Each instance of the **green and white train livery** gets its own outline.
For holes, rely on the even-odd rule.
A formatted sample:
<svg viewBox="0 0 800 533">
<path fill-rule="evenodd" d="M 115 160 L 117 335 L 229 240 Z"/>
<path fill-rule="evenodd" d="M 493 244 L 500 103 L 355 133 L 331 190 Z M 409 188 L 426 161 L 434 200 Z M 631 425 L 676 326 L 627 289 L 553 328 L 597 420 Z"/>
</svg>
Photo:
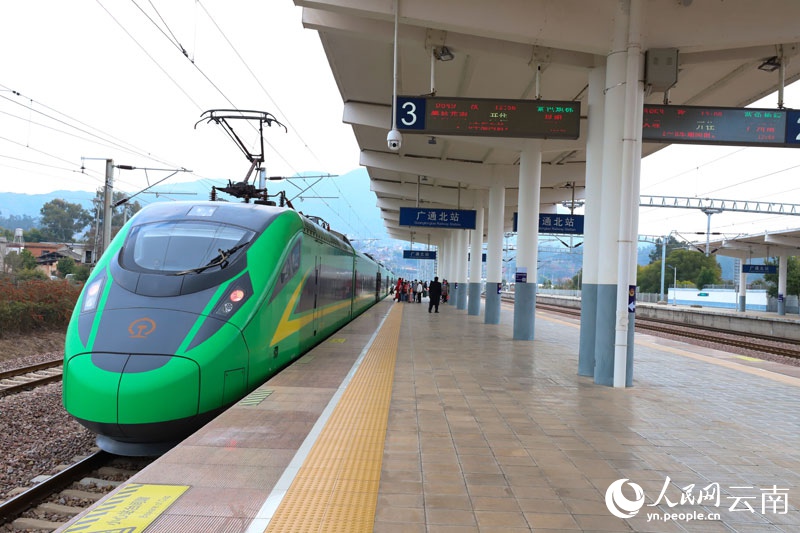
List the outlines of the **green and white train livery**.
<svg viewBox="0 0 800 533">
<path fill-rule="evenodd" d="M 120 231 L 98 263 L 79 298 L 66 335 L 62 399 L 67 412 L 98 435 L 97 442 L 101 449 L 122 455 L 155 455 L 177 443 L 388 294 L 392 274 L 369 256 L 355 251 L 346 238 L 288 208 L 243 203 L 211 202 L 156 203 L 142 210 Z"/>
</svg>

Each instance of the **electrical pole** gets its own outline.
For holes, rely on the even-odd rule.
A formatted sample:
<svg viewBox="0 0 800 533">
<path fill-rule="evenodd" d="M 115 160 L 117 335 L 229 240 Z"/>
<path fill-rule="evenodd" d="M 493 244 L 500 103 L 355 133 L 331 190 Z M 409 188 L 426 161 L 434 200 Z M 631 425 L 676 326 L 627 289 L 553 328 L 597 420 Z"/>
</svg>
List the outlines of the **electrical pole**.
<svg viewBox="0 0 800 533">
<path fill-rule="evenodd" d="M 112 219 L 113 176 L 114 167 L 112 159 L 106 159 L 105 189 L 104 204 L 103 233 L 102 251 L 105 253 L 109 246 L 111 241 Z"/>
</svg>

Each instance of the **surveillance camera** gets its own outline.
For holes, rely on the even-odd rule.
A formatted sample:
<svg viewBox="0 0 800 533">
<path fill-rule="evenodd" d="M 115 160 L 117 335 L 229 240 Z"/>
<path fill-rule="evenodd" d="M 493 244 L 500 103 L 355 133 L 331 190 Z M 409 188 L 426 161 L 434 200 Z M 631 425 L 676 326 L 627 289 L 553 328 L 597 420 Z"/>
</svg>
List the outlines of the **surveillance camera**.
<svg viewBox="0 0 800 533">
<path fill-rule="evenodd" d="M 400 132 L 396 129 L 392 129 L 387 136 L 387 144 L 389 149 L 395 151 L 400 150 L 402 143 L 402 136 Z"/>
</svg>

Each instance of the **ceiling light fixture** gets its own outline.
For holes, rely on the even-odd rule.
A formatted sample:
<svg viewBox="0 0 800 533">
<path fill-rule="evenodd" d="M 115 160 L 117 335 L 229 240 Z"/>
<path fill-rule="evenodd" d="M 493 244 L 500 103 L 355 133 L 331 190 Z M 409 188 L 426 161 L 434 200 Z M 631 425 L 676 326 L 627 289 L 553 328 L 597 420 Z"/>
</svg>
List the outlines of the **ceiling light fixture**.
<svg viewBox="0 0 800 533">
<path fill-rule="evenodd" d="M 773 72 L 781 67 L 781 62 L 778 56 L 772 56 L 761 63 L 757 68 L 760 70 L 767 72 Z"/>
<path fill-rule="evenodd" d="M 454 59 L 454 56 L 451 50 L 445 46 L 434 48 L 433 54 L 436 59 L 442 61 L 450 61 Z"/>
</svg>

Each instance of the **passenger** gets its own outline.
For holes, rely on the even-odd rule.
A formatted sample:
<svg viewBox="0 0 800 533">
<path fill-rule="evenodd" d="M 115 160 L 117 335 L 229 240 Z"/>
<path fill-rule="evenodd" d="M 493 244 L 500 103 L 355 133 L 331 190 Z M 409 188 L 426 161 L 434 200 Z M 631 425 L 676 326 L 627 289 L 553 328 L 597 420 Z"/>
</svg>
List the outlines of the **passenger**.
<svg viewBox="0 0 800 533">
<path fill-rule="evenodd" d="M 428 285 L 429 307 L 428 312 L 431 313 L 431 310 L 435 308 L 435 312 L 438 313 L 439 300 L 442 294 L 442 283 L 438 281 L 438 276 L 436 276 L 432 282 Z"/>
<path fill-rule="evenodd" d="M 448 300 L 449 292 L 449 285 L 446 279 L 443 279 L 443 281 L 441 284 L 441 293 L 442 303 L 446 304 Z"/>
<path fill-rule="evenodd" d="M 416 293 L 415 295 L 417 304 L 422 302 L 423 289 L 423 286 L 421 281 L 418 281 L 416 287 Z"/>
<path fill-rule="evenodd" d="M 395 301 L 402 301 L 402 297 L 403 279 L 399 277 L 395 288 Z"/>
</svg>

